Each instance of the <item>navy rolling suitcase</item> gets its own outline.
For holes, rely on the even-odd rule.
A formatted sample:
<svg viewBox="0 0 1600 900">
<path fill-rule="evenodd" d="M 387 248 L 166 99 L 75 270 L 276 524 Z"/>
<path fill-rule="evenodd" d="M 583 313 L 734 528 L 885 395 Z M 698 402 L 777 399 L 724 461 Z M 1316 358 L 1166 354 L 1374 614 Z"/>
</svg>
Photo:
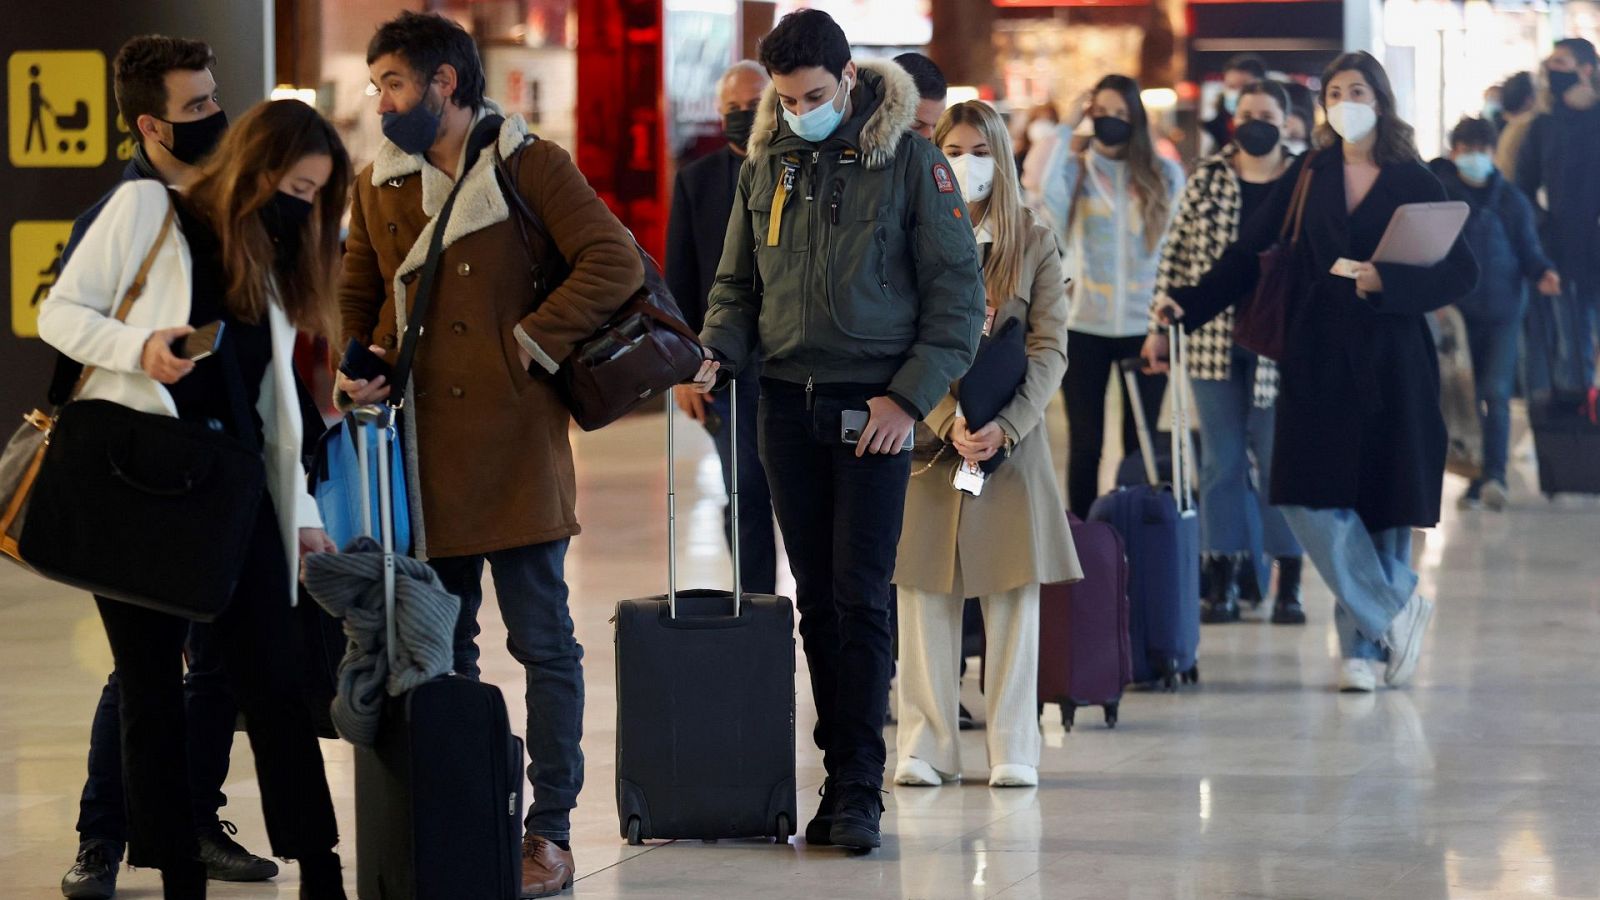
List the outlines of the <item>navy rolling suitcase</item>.
<svg viewBox="0 0 1600 900">
<path fill-rule="evenodd" d="M 520 896 L 524 742 L 512 735 L 503 695 L 495 686 L 449 674 L 385 701 L 375 747 L 355 749 L 356 843 L 359 897 L 363 900 L 456 900 L 469 897 L 487 900 L 515 900 Z M 388 407 L 379 407 L 379 515 L 381 540 L 386 555 L 385 594 L 390 654 L 394 639 L 394 532 L 387 460 L 393 430 Z M 357 432 L 361 471 L 368 471 L 366 428 Z M 373 416 L 371 408 L 357 415 Z"/>
<path fill-rule="evenodd" d="M 667 594 L 618 602 L 615 618 L 617 706 L 616 776 L 619 829 L 631 845 L 657 839 L 699 839 L 768 838 L 784 844 L 796 829 L 794 610 L 789 598 L 741 593 L 738 540 L 733 541 L 733 591 L 676 589 L 675 495 L 673 401 L 669 394 L 667 419 L 669 554 Z M 734 536 L 739 533 L 737 450 L 735 446 L 731 498 Z M 737 442 L 737 397 L 729 428 Z"/>
<path fill-rule="evenodd" d="M 1159 484 L 1149 428 L 1137 398 L 1136 359 L 1121 362 L 1125 385 L 1134 399 L 1132 404 L 1149 484 L 1120 488 L 1097 499 L 1090 511 L 1090 520 L 1110 523 L 1123 536 L 1129 561 L 1129 633 L 1134 684 L 1158 684 L 1174 690 L 1180 679 L 1188 684 L 1199 681 L 1197 654 L 1200 633 L 1199 548 L 1198 519 L 1192 493 L 1192 454 L 1189 442 L 1183 439 L 1188 433 L 1188 402 L 1184 335 L 1174 327 L 1172 458 L 1174 462 L 1172 484 Z"/>
</svg>

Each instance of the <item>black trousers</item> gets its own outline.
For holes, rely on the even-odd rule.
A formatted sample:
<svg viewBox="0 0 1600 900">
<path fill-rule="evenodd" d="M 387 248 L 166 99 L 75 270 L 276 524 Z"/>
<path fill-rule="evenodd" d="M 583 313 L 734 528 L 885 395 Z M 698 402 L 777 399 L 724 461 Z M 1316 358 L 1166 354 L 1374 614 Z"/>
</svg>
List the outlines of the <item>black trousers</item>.
<svg viewBox="0 0 1600 900">
<path fill-rule="evenodd" d="M 882 787 L 886 754 L 883 730 L 892 663 L 889 600 L 910 472 L 910 454 L 855 456 L 856 448 L 841 443 L 841 411 L 866 410 L 868 399 L 884 394 L 882 388 L 820 385 L 809 401 L 802 386 L 763 379 L 760 409 L 760 450 L 771 489 L 774 508 L 796 582 L 796 608 L 818 716 L 814 736 L 829 777 L 841 783 Z"/>
<path fill-rule="evenodd" d="M 1067 469 L 1068 508 L 1080 518 L 1086 518 L 1099 492 L 1099 472 L 1104 439 L 1105 399 L 1109 380 L 1114 376 L 1121 380 L 1115 368 L 1120 360 L 1139 357 L 1145 336 L 1110 338 L 1069 330 L 1067 347 L 1069 366 L 1064 382 L 1064 395 L 1069 426 L 1069 459 Z M 1155 430 L 1166 381 L 1165 375 L 1148 375 L 1141 372 L 1137 376 L 1142 407 L 1151 429 Z M 1123 418 L 1123 444 L 1130 456 L 1139 446 L 1131 405 L 1124 391 Z"/>
<path fill-rule="evenodd" d="M 264 497 L 232 603 L 211 627 L 232 692 L 244 714 L 255 761 L 272 853 L 291 860 L 332 850 L 338 840 L 337 826 L 314 725 L 303 697 L 304 663 L 289 604 L 291 579 L 271 502 Z M 115 675 L 121 687 L 121 747 L 131 865 L 164 869 L 195 859 L 198 853 L 188 767 L 185 762 L 189 746 L 184 698 L 183 651 L 191 623 L 179 617 L 96 597 L 115 663 Z"/>
</svg>

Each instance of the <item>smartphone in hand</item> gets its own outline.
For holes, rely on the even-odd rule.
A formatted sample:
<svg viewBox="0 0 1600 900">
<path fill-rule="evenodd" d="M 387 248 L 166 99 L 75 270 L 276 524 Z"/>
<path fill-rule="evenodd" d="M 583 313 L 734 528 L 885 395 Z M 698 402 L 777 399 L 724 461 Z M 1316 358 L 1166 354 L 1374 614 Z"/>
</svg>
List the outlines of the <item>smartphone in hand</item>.
<svg viewBox="0 0 1600 900">
<path fill-rule="evenodd" d="M 390 378 L 392 371 L 390 365 L 382 358 L 371 351 L 364 343 L 357 339 L 351 339 L 348 344 L 338 370 L 350 379 L 360 381 L 371 381 L 380 376 Z"/>
<path fill-rule="evenodd" d="M 853 446 L 858 444 L 870 417 L 870 412 L 862 410 L 844 410 L 841 414 L 841 440 L 844 444 Z M 909 451 L 913 449 L 915 442 L 915 428 L 906 438 L 901 451 Z"/>
<path fill-rule="evenodd" d="M 214 354 L 220 346 L 225 326 L 223 320 L 217 320 L 199 328 L 179 340 L 174 348 L 174 355 L 187 360 L 197 362 Z"/>
</svg>

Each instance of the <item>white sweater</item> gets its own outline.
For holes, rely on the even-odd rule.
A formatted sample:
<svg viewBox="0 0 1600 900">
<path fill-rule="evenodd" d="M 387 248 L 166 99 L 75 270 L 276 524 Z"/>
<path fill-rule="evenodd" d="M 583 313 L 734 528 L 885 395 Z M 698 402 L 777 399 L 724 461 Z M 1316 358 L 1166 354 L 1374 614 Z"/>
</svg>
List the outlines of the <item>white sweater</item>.
<svg viewBox="0 0 1600 900">
<path fill-rule="evenodd" d="M 126 323 L 115 320 L 114 313 L 157 237 L 170 202 L 165 186 L 151 179 L 125 183 L 116 190 L 84 236 L 38 313 L 38 334 L 46 342 L 78 362 L 96 367 L 78 398 L 109 400 L 143 412 L 177 416 L 176 406 L 168 390 L 143 372 L 141 362 L 144 345 L 155 330 L 189 324 L 192 278 L 189 247 L 176 222 L 151 266 L 143 295 L 132 305 Z M 289 571 L 298 573 L 298 529 L 323 527 L 314 499 L 308 492 L 301 454 L 303 427 L 292 367 L 295 330 L 280 307 L 274 303 L 268 308 L 273 360 L 262 382 L 257 411 L 262 421 L 268 489 L 277 515 Z M 295 603 L 292 584 L 287 601 Z"/>
</svg>

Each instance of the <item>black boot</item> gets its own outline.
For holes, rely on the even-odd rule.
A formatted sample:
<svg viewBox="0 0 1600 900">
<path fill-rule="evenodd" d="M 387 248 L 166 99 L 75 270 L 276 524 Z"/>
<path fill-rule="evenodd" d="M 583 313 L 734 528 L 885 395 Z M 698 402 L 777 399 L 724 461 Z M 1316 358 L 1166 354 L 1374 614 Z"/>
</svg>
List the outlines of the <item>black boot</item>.
<svg viewBox="0 0 1600 900">
<path fill-rule="evenodd" d="M 209 879 L 227 882 L 256 882 L 268 880 L 278 876 L 278 866 L 271 860 L 254 855 L 235 841 L 232 836 L 237 834 L 237 828 L 230 822 L 223 820 L 212 826 L 199 830 L 197 836 L 201 860 L 205 865 Z"/>
<path fill-rule="evenodd" d="M 329 851 L 324 853 L 308 855 L 299 860 L 301 886 L 300 893 L 301 900 L 346 900 L 343 884 L 340 858 L 336 853 Z"/>
<path fill-rule="evenodd" d="M 832 844 L 831 834 L 834 820 L 834 814 L 837 798 L 837 787 L 832 778 L 827 778 L 819 792 L 821 799 L 817 813 L 805 829 L 805 837 L 807 844 L 814 846 L 828 846 Z"/>
<path fill-rule="evenodd" d="M 63 878 L 61 887 L 63 896 L 69 900 L 109 900 L 115 895 L 118 872 L 124 851 L 124 845 L 119 842 L 97 839 L 89 839 L 80 843 L 77 857 L 73 866 Z"/>
<path fill-rule="evenodd" d="M 1201 621 L 1206 624 L 1215 624 L 1235 622 L 1241 618 L 1238 600 L 1238 589 L 1234 574 L 1234 557 L 1226 555 L 1213 555 L 1208 560 L 1208 595 L 1202 600 Z"/>
<path fill-rule="evenodd" d="M 1252 554 L 1244 553 L 1239 556 L 1236 562 L 1237 570 L 1236 574 L 1239 593 L 1239 601 L 1253 610 L 1259 609 L 1264 600 L 1262 588 L 1258 579 L 1257 567 Z"/>
<path fill-rule="evenodd" d="M 1271 620 L 1272 624 L 1306 624 L 1306 619 L 1301 600 L 1301 579 L 1303 568 L 1303 557 L 1280 557 L 1278 561 L 1278 582 L 1276 598 Z"/>
</svg>

